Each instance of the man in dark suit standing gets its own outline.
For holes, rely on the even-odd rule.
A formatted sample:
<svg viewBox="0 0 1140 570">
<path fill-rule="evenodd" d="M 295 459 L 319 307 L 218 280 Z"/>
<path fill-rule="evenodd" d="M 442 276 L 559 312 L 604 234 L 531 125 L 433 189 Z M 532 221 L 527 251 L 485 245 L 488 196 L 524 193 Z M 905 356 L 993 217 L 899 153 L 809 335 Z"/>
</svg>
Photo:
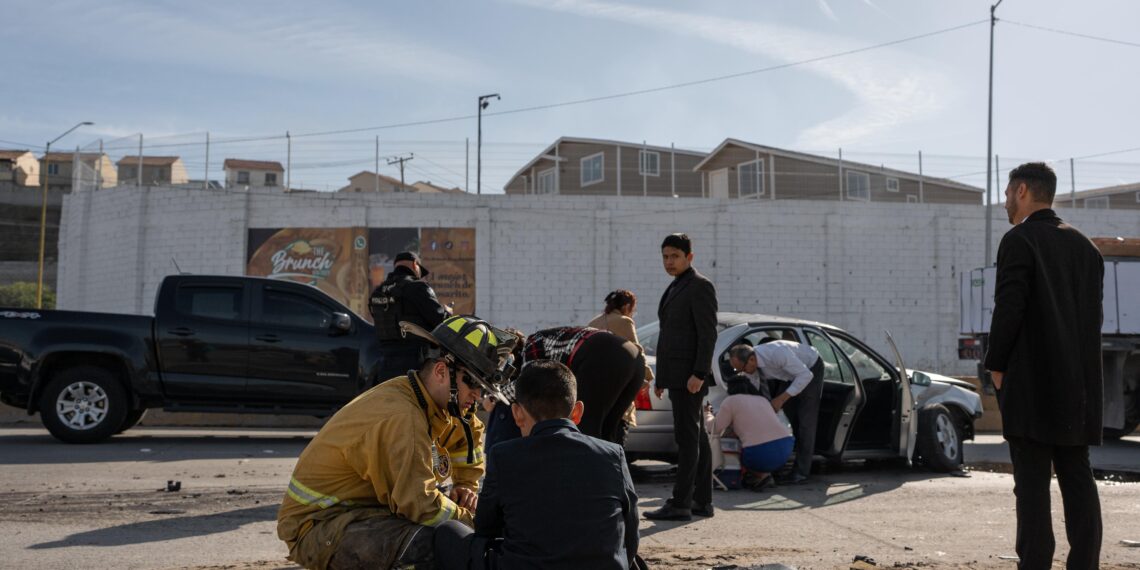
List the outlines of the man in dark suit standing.
<svg viewBox="0 0 1140 570">
<path fill-rule="evenodd" d="M 1102 430 L 1102 372 L 1101 347 L 1103 260 L 1094 244 L 1076 229 L 1062 221 L 1051 208 L 1056 186 L 1055 172 L 1044 163 L 1026 163 L 1009 172 L 1005 208 L 1014 227 L 1002 239 L 998 252 L 993 316 L 985 365 L 991 373 L 1002 413 L 1004 435 L 1009 444 L 1014 473 L 1017 520 L 1016 548 L 1022 569 L 1049 569 L 1055 548 L 1050 503 L 1050 467 L 1055 470 L 1063 501 L 1067 536 L 1070 543 L 1067 569 L 1097 568 L 1102 536 L 1099 498 L 1089 461 L 1088 445 L 1100 445 Z"/>
<path fill-rule="evenodd" d="M 671 402 L 674 422 L 674 435 L 678 448 L 677 476 L 671 498 L 661 508 L 645 513 L 646 518 L 662 520 L 690 520 L 692 514 L 713 517 L 711 457 L 709 440 L 703 424 L 702 404 L 711 380 L 710 371 L 715 343 L 718 306 L 715 285 L 691 266 L 693 258 L 691 241 L 686 234 L 672 234 L 665 238 L 661 247 L 664 269 L 674 279 L 663 295 L 658 310 L 660 329 L 657 346 L 656 394 L 659 398 L 667 388 Z"/>
</svg>

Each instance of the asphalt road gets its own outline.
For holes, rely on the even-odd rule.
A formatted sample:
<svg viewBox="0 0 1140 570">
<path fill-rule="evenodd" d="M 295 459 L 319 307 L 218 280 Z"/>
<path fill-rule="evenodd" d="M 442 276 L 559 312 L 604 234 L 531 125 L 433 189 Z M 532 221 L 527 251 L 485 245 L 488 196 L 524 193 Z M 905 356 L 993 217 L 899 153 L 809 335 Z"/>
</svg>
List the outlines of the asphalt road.
<svg viewBox="0 0 1140 570">
<path fill-rule="evenodd" d="M 0 568 L 223 568 L 244 569 L 293 568 L 275 534 L 275 513 L 295 460 L 314 431 L 156 428 L 132 430 L 104 444 L 84 446 L 60 444 L 39 427 L 0 427 L 0 533 Z M 641 523 L 642 552 L 654 567 L 687 568 L 782 563 L 801 568 L 846 568 L 856 554 L 871 556 L 882 566 L 919 568 L 1012 567 L 1013 542 L 1014 522 L 1011 476 L 1001 473 L 1001 438 L 985 435 L 965 452 L 968 460 L 979 459 L 988 468 L 964 478 L 894 467 L 872 468 L 855 465 L 817 476 L 815 483 L 758 494 L 747 491 L 716 492 L 717 516 L 688 523 Z M 1100 482 L 1099 487 L 1105 519 L 1104 568 L 1140 568 L 1140 549 L 1123 546 L 1122 540 L 1140 540 L 1140 483 Z M 668 494 L 671 482 L 661 469 L 641 469 L 638 486 L 642 509 L 656 508 Z M 1140 437 L 1098 449 L 1095 462 L 1140 469 Z M 1055 492 L 1058 561 L 1065 551 L 1058 496 Z M 182 483 L 180 491 L 166 492 L 168 480 Z"/>
</svg>

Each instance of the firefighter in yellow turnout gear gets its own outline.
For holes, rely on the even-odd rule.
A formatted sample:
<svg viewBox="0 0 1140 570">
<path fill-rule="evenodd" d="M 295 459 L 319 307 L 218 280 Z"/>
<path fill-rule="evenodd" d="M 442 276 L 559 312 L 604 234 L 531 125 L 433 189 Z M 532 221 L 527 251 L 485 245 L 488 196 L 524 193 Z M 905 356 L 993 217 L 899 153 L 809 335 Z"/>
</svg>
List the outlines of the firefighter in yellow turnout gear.
<svg viewBox="0 0 1140 570">
<path fill-rule="evenodd" d="M 473 317 L 459 316 L 447 319 L 430 333 L 405 322 L 406 331 L 430 341 L 421 368 L 372 388 L 338 411 L 311 441 L 298 460 L 278 514 L 278 537 L 288 545 L 291 560 L 309 569 L 431 567 L 433 528 L 450 519 L 472 525 L 479 481 L 483 473 L 482 426 L 471 410 L 483 393 L 498 394 L 498 386 L 510 373 L 508 355 L 518 338 Z M 449 495 L 440 491 L 438 486 L 450 477 L 455 486 Z"/>
</svg>

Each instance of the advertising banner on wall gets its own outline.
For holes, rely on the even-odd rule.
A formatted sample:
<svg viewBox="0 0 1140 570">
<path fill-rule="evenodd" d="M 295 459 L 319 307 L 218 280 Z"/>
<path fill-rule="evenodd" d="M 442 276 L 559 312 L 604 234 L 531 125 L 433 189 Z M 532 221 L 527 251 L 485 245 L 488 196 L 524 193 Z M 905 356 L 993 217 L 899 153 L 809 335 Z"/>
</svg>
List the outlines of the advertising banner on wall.
<svg viewBox="0 0 1140 570">
<path fill-rule="evenodd" d="M 394 258 L 400 251 L 416 251 L 430 272 L 427 278 L 442 303 L 452 305 L 454 314 L 471 314 L 475 312 L 475 230 L 471 228 L 258 228 L 248 230 L 247 263 L 246 274 L 294 281 L 316 286 L 363 318 L 371 320 L 367 305 L 370 291 L 381 283 L 394 267 Z"/>
</svg>

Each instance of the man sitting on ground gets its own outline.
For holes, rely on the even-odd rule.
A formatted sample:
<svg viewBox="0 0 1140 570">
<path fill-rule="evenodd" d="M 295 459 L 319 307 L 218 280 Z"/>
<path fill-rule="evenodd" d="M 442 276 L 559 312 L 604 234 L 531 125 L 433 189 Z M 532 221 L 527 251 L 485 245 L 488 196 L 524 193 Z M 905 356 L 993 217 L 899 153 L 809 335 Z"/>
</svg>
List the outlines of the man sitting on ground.
<svg viewBox="0 0 1140 570">
<path fill-rule="evenodd" d="M 475 533 L 455 520 L 442 524 L 435 533 L 436 562 L 444 569 L 628 569 L 633 565 L 639 543 L 637 497 L 621 446 L 583 435 L 574 425 L 582 416 L 583 404 L 577 400 L 575 377 L 565 365 L 549 360 L 529 363 L 518 377 L 512 414 L 524 437 L 500 443 L 490 450 L 487 459 L 488 469 L 475 518 Z"/>
</svg>

